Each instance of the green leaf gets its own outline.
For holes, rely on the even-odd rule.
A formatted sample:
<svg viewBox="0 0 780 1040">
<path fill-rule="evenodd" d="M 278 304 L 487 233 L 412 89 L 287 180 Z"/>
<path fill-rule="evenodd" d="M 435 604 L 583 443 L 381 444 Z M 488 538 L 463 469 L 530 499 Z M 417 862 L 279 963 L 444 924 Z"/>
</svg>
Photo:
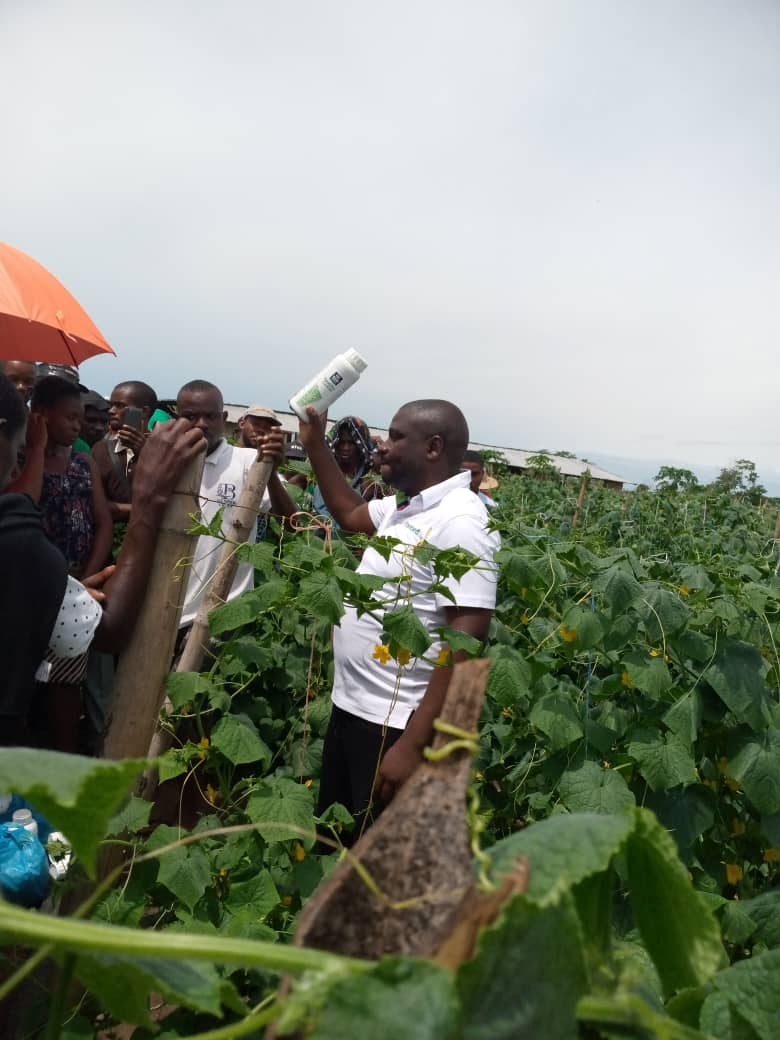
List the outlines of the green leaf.
<svg viewBox="0 0 780 1040">
<path fill-rule="evenodd" d="M 211 874 L 209 860 L 205 853 L 195 845 L 178 847 L 162 855 L 159 861 L 158 881 L 191 910 L 202 897 L 211 879 Z"/>
<path fill-rule="evenodd" d="M 677 594 L 663 588 L 646 588 L 640 609 L 643 619 L 648 640 L 653 644 L 660 644 L 687 626 L 689 615 L 688 609 Z"/>
<path fill-rule="evenodd" d="M 408 649 L 414 657 L 421 657 L 431 645 L 432 641 L 427 631 L 411 605 L 408 604 L 385 613 L 383 619 L 383 641 L 389 644 Z"/>
<path fill-rule="evenodd" d="M 667 710 L 663 717 L 663 722 L 679 739 L 682 743 L 689 747 L 696 741 L 702 718 L 702 700 L 700 692 L 694 689 L 681 697 Z"/>
<path fill-rule="evenodd" d="M 265 578 L 269 579 L 273 577 L 276 563 L 276 547 L 271 541 L 254 543 L 244 543 L 239 545 L 236 550 L 236 555 L 239 561 L 250 563 L 253 567 L 261 571 Z"/>
<path fill-rule="evenodd" d="M 25 798 L 57 829 L 64 833 L 90 876 L 94 876 L 97 849 L 107 830 L 109 822 L 146 764 L 145 759 L 131 759 L 120 761 L 99 760 L 51 751 L 15 747 L 2 749 L 0 756 L 0 791 L 14 791 Z"/>
<path fill-rule="evenodd" d="M 302 580 L 299 587 L 297 604 L 301 610 L 307 611 L 314 616 L 325 620 L 333 624 L 338 624 L 344 612 L 344 605 L 342 589 L 338 581 L 334 576 L 321 571 L 317 571 Z"/>
<path fill-rule="evenodd" d="M 636 826 L 626 844 L 626 860 L 632 908 L 643 941 L 654 962 L 667 996 L 681 989 L 705 984 L 719 968 L 724 955 L 720 940 L 720 931 L 714 916 L 692 887 L 687 870 L 678 857 L 673 839 L 649 811 L 637 809 Z"/>
<path fill-rule="evenodd" d="M 635 800 L 622 775 L 614 770 L 604 769 L 594 762 L 586 761 L 578 768 L 564 772 L 559 783 L 559 794 L 564 804 L 571 812 L 582 813 L 620 813 L 635 804 Z"/>
<path fill-rule="evenodd" d="M 269 748 L 260 737 L 255 726 L 246 715 L 225 715 L 218 721 L 213 730 L 210 739 L 211 746 L 218 751 L 232 764 L 244 764 L 262 761 L 266 766 L 270 763 L 272 755 Z"/>
<path fill-rule="evenodd" d="M 462 1040 L 575 1040 L 578 1034 L 575 1011 L 578 998 L 586 990 L 587 980 L 581 929 L 573 900 L 558 890 L 542 905 L 521 895 L 514 897 L 503 909 L 497 922 L 482 931 L 475 957 L 458 969 L 457 982 L 463 1013 Z"/>
<path fill-rule="evenodd" d="M 266 870 L 261 870 L 248 880 L 231 882 L 229 893 L 225 901 L 225 906 L 233 913 L 249 908 L 256 917 L 260 920 L 264 919 L 279 903 L 279 895 L 270 873 Z"/>
<path fill-rule="evenodd" d="M 177 710 L 188 704 L 194 704 L 199 696 L 213 692 L 216 688 L 215 684 L 206 677 L 196 672 L 172 672 L 166 676 L 165 683 L 166 693 L 172 703 L 173 707 Z"/>
<path fill-rule="evenodd" d="M 657 699 L 663 692 L 671 687 L 672 681 L 669 671 L 662 657 L 640 652 L 633 652 L 625 655 L 622 659 L 622 664 L 636 688 L 653 698 Z"/>
<path fill-rule="evenodd" d="M 549 737 L 551 750 L 557 751 L 582 738 L 583 728 L 577 712 L 570 698 L 565 693 L 555 692 L 542 697 L 534 705 L 529 716 L 530 724 Z"/>
<path fill-rule="evenodd" d="M 780 1018 L 780 950 L 772 950 L 735 964 L 716 975 L 712 982 L 713 992 L 705 999 L 701 1014 L 701 1028 L 719 1040 L 742 1040 L 751 1035 L 763 1040 L 776 1040 Z M 754 1033 L 746 1033 L 743 1023 L 748 1023 Z"/>
<path fill-rule="evenodd" d="M 367 974 L 339 980 L 330 987 L 325 1005 L 311 1034 L 312 1040 L 343 1040 L 360 1035 L 376 1040 L 452 1040 L 458 1037 L 459 1010 L 452 976 L 448 971 L 424 960 L 399 960 L 383 960 Z"/>
<path fill-rule="evenodd" d="M 522 701 L 526 701 L 530 695 L 531 669 L 527 661 L 513 646 L 498 645 L 489 648 L 486 654 L 492 661 L 485 697 L 493 700 L 502 707 L 510 707 Z"/>
<path fill-rule="evenodd" d="M 148 824 L 153 803 L 132 794 L 124 807 L 112 819 L 109 823 L 106 832 L 108 836 L 118 835 L 128 832 L 135 832 L 145 828 Z"/>
<path fill-rule="evenodd" d="M 594 584 L 594 590 L 602 594 L 607 605 L 610 618 L 614 619 L 624 614 L 628 608 L 636 604 L 641 598 L 643 591 L 641 586 L 630 571 L 619 565 L 613 565 L 598 576 Z"/>
<path fill-rule="evenodd" d="M 579 650 L 592 648 L 600 643 L 604 634 L 603 627 L 597 614 L 589 609 L 579 605 L 576 605 L 567 609 L 562 618 L 562 628 L 566 629 L 567 633 L 575 633 L 570 642 Z"/>
<path fill-rule="evenodd" d="M 259 824 L 258 830 L 263 839 L 271 843 L 297 838 L 307 847 L 314 841 L 313 798 L 310 789 L 288 778 L 273 777 L 260 783 L 258 790 L 248 801 L 246 812 L 252 822 Z"/>
<path fill-rule="evenodd" d="M 257 588 L 248 590 L 227 603 L 212 610 L 209 615 L 209 630 L 212 635 L 217 635 L 240 628 L 242 625 L 255 621 L 257 617 L 272 607 L 277 606 L 286 596 L 290 589 L 288 582 L 280 579 L 272 579 L 265 582 Z"/>
<path fill-rule="evenodd" d="M 673 734 L 662 734 L 657 731 L 637 730 L 627 749 L 628 753 L 638 764 L 640 772 L 653 791 L 674 787 L 680 784 L 695 783 L 697 779 L 694 761 L 687 747 Z"/>
<path fill-rule="evenodd" d="M 758 649 L 746 643 L 727 639 L 719 648 L 717 655 L 704 674 L 705 679 L 740 722 L 745 722 L 757 730 L 762 730 L 770 720 L 769 709 L 765 677 L 767 666 Z"/>
<path fill-rule="evenodd" d="M 556 884 L 573 886 L 597 873 L 607 871 L 613 859 L 623 847 L 635 824 L 633 813 L 623 812 L 615 815 L 591 813 L 559 814 L 537 822 L 497 842 L 489 851 L 495 875 L 505 874 L 511 870 L 520 854 L 527 856 L 530 864 L 529 897 L 543 900 Z"/>
<path fill-rule="evenodd" d="M 107 955 L 79 956 L 75 968 L 75 974 L 111 1014 L 120 1021 L 151 1027 L 151 1021 L 148 1011 L 149 997 L 152 992 L 159 993 L 174 1003 L 214 1015 L 220 1015 L 224 983 L 212 965 L 199 961 L 121 957 Z"/>
<path fill-rule="evenodd" d="M 774 888 L 749 899 L 741 900 L 737 903 L 728 903 L 729 907 L 738 906 L 743 914 L 749 918 L 753 925 L 752 931 L 754 942 L 762 942 L 769 948 L 780 948 L 780 889 Z"/>
<path fill-rule="evenodd" d="M 728 774 L 741 784 L 748 799 L 759 812 L 768 816 L 780 811 L 780 730 L 769 729 L 745 742 L 729 763 Z"/>
<path fill-rule="evenodd" d="M 672 833 L 681 855 L 686 863 L 689 858 L 689 852 L 699 836 L 708 830 L 714 823 L 718 797 L 708 788 L 699 784 L 693 784 L 686 787 L 652 794 L 646 800 L 646 806 L 654 811 L 663 825 Z"/>
</svg>

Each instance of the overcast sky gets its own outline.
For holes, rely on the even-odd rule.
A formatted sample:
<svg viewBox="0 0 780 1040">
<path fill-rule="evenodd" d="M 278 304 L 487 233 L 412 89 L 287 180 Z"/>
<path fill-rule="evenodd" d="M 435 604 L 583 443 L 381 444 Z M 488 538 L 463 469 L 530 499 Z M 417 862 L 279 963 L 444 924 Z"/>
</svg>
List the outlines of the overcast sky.
<svg viewBox="0 0 780 1040">
<path fill-rule="evenodd" d="M 39 259 L 77 296 L 119 354 L 85 363 L 82 380 L 106 392 L 121 378 L 143 378 L 168 397 L 188 378 L 210 378 L 232 402 L 259 401 L 281 408 L 301 383 L 344 346 L 360 349 L 370 367 L 337 409 L 385 425 L 400 402 L 417 397 L 448 397 L 462 405 L 476 440 L 515 447 L 561 449 L 603 457 L 722 466 L 739 457 L 752 458 L 766 483 L 780 490 L 777 410 L 780 345 L 780 4 L 775 0 L 472 0 L 288 0 L 222 3 L 2 0 L 0 10 L 1 237 Z"/>
</svg>

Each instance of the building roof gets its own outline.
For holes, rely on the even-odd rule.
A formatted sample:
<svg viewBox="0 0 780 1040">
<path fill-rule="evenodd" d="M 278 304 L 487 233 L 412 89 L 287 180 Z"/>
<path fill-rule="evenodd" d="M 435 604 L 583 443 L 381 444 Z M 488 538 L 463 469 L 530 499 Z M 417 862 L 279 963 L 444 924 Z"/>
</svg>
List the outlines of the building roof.
<svg viewBox="0 0 780 1040">
<path fill-rule="evenodd" d="M 624 478 L 584 460 L 551 454 L 546 455 L 559 472 L 566 476 L 579 477 L 589 470 L 593 479 L 620 484 L 626 483 Z M 514 469 L 529 469 L 528 458 L 541 453 L 534 451 L 486 444 L 479 442 L 470 442 L 469 449 L 479 451 L 489 451 L 500 452 L 506 459 L 508 465 Z M 291 434 L 298 434 L 298 418 L 293 412 L 274 409 L 284 431 Z M 234 424 L 242 417 L 246 410 L 246 405 L 225 404 L 228 415 L 228 422 Z M 371 435 L 378 437 L 385 438 L 388 432 L 386 428 L 382 428 L 370 426 Z M 332 419 L 328 424 L 330 428 L 333 424 Z"/>
</svg>

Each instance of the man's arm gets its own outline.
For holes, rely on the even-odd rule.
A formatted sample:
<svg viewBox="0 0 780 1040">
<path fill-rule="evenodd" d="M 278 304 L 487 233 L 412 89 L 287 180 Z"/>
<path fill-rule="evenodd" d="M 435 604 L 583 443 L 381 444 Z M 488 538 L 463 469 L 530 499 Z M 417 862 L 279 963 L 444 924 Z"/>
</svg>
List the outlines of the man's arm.
<svg viewBox="0 0 780 1040">
<path fill-rule="evenodd" d="M 434 668 L 426 691 L 418 707 L 411 717 L 403 734 L 385 754 L 380 765 L 376 791 L 378 799 L 384 803 L 391 801 L 397 791 L 406 781 L 423 759 L 424 748 L 431 742 L 434 732 L 433 721 L 440 716 L 452 674 L 452 666 Z M 464 632 L 481 640 L 486 639 L 493 610 L 484 608 L 450 607 L 446 609 L 447 624 L 450 628 Z M 466 659 L 466 654 L 461 651 L 450 655 L 453 664 Z"/>
<path fill-rule="evenodd" d="M 281 519 L 289 519 L 294 513 L 298 511 L 298 507 L 287 491 L 284 482 L 280 479 L 276 470 L 285 457 L 286 444 L 284 434 L 280 427 L 270 431 L 259 441 L 258 452 L 264 459 L 274 461 L 274 470 L 268 482 L 267 488 L 270 500 L 270 512 L 275 516 Z"/>
<path fill-rule="evenodd" d="M 315 474 L 325 502 L 332 516 L 345 531 L 368 534 L 373 534 L 375 530 L 368 507 L 360 495 L 348 485 L 325 439 L 325 425 L 314 408 L 308 407 L 307 412 L 310 418 L 308 423 L 300 423 L 299 436 Z"/>
<path fill-rule="evenodd" d="M 84 566 L 84 575 L 90 575 L 106 565 L 111 553 L 113 534 L 113 527 L 107 501 L 97 466 L 91 457 L 85 455 L 89 464 L 92 480 L 92 494 L 93 512 L 95 523 L 95 534 L 90 554 Z"/>
<path fill-rule="evenodd" d="M 95 645 L 97 649 L 115 653 L 121 651 L 129 640 L 143 599 L 155 550 L 159 529 L 167 503 L 183 470 L 206 447 L 202 433 L 184 419 L 157 425 L 148 439 L 134 475 L 133 488 L 133 508 L 122 548 L 116 567 L 104 586 L 103 615 L 96 634 Z"/>
</svg>

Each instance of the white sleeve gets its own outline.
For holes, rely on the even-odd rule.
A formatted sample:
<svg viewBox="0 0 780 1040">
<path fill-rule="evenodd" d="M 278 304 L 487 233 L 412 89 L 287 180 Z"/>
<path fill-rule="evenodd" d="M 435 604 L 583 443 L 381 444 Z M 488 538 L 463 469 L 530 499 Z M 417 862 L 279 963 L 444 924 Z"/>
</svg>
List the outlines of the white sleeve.
<svg viewBox="0 0 780 1040">
<path fill-rule="evenodd" d="M 49 643 L 49 650 L 58 657 L 67 658 L 74 658 L 82 655 L 89 649 L 102 615 L 102 609 L 81 583 L 69 576 L 67 582 L 64 596 Z"/>
<path fill-rule="evenodd" d="M 460 515 L 448 521 L 436 541 L 436 547 L 442 549 L 460 547 L 479 557 L 480 562 L 459 580 L 453 577 L 446 578 L 442 583 L 453 593 L 456 606 L 490 609 L 495 608 L 498 571 L 493 555 L 500 547 L 500 536 L 495 532 L 489 531 L 481 519 L 472 515 Z M 436 605 L 440 607 L 453 607 L 452 601 L 441 595 L 436 594 Z"/>
<path fill-rule="evenodd" d="M 376 532 L 379 531 L 383 520 L 387 516 L 395 512 L 397 505 L 395 495 L 390 495 L 380 499 L 373 499 L 368 502 L 369 515 Z"/>
</svg>

